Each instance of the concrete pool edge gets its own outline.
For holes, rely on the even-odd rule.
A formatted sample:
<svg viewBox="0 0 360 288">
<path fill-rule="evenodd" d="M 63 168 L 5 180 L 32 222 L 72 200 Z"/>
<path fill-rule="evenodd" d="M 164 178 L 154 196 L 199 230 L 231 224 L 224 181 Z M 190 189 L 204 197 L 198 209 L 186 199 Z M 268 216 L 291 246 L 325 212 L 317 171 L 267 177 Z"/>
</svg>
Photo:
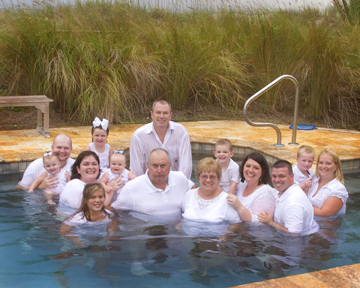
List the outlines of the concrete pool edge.
<svg viewBox="0 0 360 288">
<path fill-rule="evenodd" d="M 233 143 L 233 148 L 234 154 L 240 157 L 244 157 L 250 153 L 256 151 L 261 152 L 265 157 L 269 164 L 273 164 L 276 160 L 283 159 L 287 160 L 294 165 L 297 153 L 285 150 L 281 150 L 278 148 L 274 149 L 272 145 L 262 147 L 263 149 L 248 147 L 250 146 L 237 146 L 237 141 Z M 24 172 L 31 162 L 37 159 L 36 154 L 34 154 L 32 159 L 28 154 L 26 158 L 22 159 L 15 152 L 15 157 L 6 161 L 3 159 L 0 160 L 0 174 L 9 174 L 13 173 Z M 209 152 L 210 155 L 215 148 L 215 142 L 221 138 L 203 137 L 202 142 L 191 142 L 192 150 L 202 152 Z M 348 159 L 341 159 L 342 167 L 344 173 L 352 173 L 360 171 L 360 159 L 345 157 Z M 115 145 L 109 141 L 109 144 L 117 150 L 122 149 L 125 151 L 125 155 L 129 158 L 129 147 Z M 76 158 L 81 151 L 74 151 L 71 155 L 72 158 Z M 273 148 L 270 152 L 267 148 Z M 315 163 L 313 166 L 313 170 L 315 170 Z M 1 156 L 1 150 L 0 152 L 0 158 Z"/>
<path fill-rule="evenodd" d="M 343 284 L 343 287 L 360 287 L 360 264 L 353 264 L 350 265 L 332 268 L 308 273 L 285 277 L 283 278 L 271 279 L 260 282 L 256 282 L 232 287 L 245 288 L 276 287 L 291 287 L 295 288 L 300 287 L 339 287 Z"/>
</svg>

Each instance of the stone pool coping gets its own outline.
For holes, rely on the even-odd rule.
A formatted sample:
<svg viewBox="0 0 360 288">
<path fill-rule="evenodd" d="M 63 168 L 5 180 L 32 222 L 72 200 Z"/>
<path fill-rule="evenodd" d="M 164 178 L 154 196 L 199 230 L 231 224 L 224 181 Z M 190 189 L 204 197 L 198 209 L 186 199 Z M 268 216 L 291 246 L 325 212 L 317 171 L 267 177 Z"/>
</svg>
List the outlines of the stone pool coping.
<svg viewBox="0 0 360 288">
<path fill-rule="evenodd" d="M 276 142 L 276 133 L 273 128 L 265 127 L 251 127 L 244 121 L 200 121 L 196 122 L 181 122 L 187 130 L 194 150 L 207 151 L 213 151 L 214 144 L 218 139 L 225 138 L 230 140 L 234 146 L 234 152 L 241 157 L 255 150 L 263 153 L 270 164 L 279 159 L 284 159 L 296 163 L 296 151 L 299 146 L 287 145 L 291 142 L 292 130 L 286 125 L 278 125 L 282 134 L 282 143 L 286 145 L 282 147 L 273 146 Z M 70 136 L 73 141 L 73 152 L 70 156 L 74 158 L 91 142 L 91 126 L 81 126 L 80 127 L 50 128 L 50 138 L 45 138 L 35 130 L 0 131 L 0 174 L 5 174 L 25 171 L 26 167 L 34 160 L 43 156 L 44 152 L 50 150 L 53 139 L 57 134 L 64 133 Z M 317 154 L 325 148 L 336 151 L 341 159 L 344 172 L 360 171 L 360 131 L 338 130 L 334 131 L 322 128 L 308 131 L 297 130 L 297 144 L 312 146 Z M 120 124 L 118 125 L 110 125 L 110 133 L 107 141 L 114 149 L 128 150 L 133 132 L 143 124 Z"/>
</svg>

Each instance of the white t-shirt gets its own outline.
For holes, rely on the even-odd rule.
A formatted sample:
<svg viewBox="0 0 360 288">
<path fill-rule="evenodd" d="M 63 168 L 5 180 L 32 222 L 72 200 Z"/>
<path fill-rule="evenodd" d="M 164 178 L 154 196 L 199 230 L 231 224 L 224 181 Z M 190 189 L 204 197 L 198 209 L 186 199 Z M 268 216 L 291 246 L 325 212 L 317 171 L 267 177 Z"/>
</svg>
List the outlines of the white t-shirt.
<svg viewBox="0 0 360 288">
<path fill-rule="evenodd" d="M 296 165 L 293 167 L 294 178 L 294 182 L 299 184 L 300 185 L 304 183 L 309 180 L 311 180 L 315 177 L 315 173 L 310 169 L 308 171 L 308 177 L 307 177 L 302 173 L 298 167 L 298 164 L 294 164 Z"/>
<path fill-rule="evenodd" d="M 310 202 L 305 194 L 298 184 L 294 184 L 288 188 L 281 196 L 276 199 L 276 204 L 275 208 L 274 221 L 275 222 L 287 228 L 289 232 L 294 233 L 299 233 L 302 235 L 308 235 L 314 233 L 318 231 L 319 227 L 314 218 L 314 213 L 313 208 Z"/>
<path fill-rule="evenodd" d="M 216 223 L 226 221 L 233 223 L 242 222 L 236 210 L 231 206 L 227 202 L 227 192 L 222 192 L 215 198 L 210 200 L 206 200 L 200 197 L 198 193 L 199 188 L 191 190 L 187 192 L 183 200 L 182 207 L 183 212 L 182 216 L 187 219 L 205 222 L 211 222 Z"/>
<path fill-rule="evenodd" d="M 156 188 L 151 182 L 148 176 L 148 172 L 146 170 L 146 174 L 142 175 L 127 183 L 123 188 L 119 196 L 115 202 L 113 202 L 111 206 L 116 209 L 129 210 L 155 216 L 163 216 L 168 217 L 169 215 L 174 216 L 181 214 L 181 207 L 183 199 L 187 191 L 189 191 L 194 184 L 192 181 L 188 180 L 182 172 L 174 171 L 170 171 L 168 178 L 168 183 L 165 190 Z"/>
<path fill-rule="evenodd" d="M 23 186 L 30 186 L 42 173 L 46 172 L 45 168 L 43 166 L 43 158 L 40 158 L 35 160 L 29 165 L 24 173 L 22 180 L 18 183 L 18 185 Z M 71 168 L 75 161 L 74 159 L 70 158 L 66 161 L 66 165 L 62 168 L 66 171 L 71 175 Z"/>
<path fill-rule="evenodd" d="M 135 131 L 131 139 L 130 146 L 130 170 L 137 176 L 143 175 L 147 169 L 147 160 L 152 150 L 156 148 L 163 148 L 169 152 L 171 159 L 171 171 L 182 171 L 189 180 L 192 172 L 192 161 L 191 146 L 188 134 L 184 126 L 178 123 L 170 121 L 169 126 L 164 139 L 164 143 L 161 142 L 155 130 L 152 122 L 141 127 Z"/>
<path fill-rule="evenodd" d="M 242 195 L 244 191 L 247 186 L 247 183 L 245 179 L 244 183 L 240 182 L 237 189 L 237 196 L 240 201 L 245 208 L 251 213 L 252 217 L 252 222 L 257 222 L 259 221 L 257 216 L 262 212 L 266 211 L 272 215 L 270 216 L 274 216 L 275 206 L 275 201 L 274 190 L 271 186 L 267 184 L 263 185 L 257 189 L 249 195 L 245 197 Z"/>
<path fill-rule="evenodd" d="M 220 182 L 220 186 L 224 192 L 228 193 L 230 189 L 231 183 L 233 181 L 237 183 L 239 183 L 239 165 L 234 161 L 230 158 L 230 161 L 228 166 L 225 172 L 223 170 Z"/>
<path fill-rule="evenodd" d="M 343 203 L 343 205 L 336 215 L 340 215 L 345 214 L 346 210 L 346 202 L 349 196 L 348 192 L 345 187 L 341 182 L 336 179 L 334 179 L 321 188 L 315 196 L 314 195 L 316 192 L 318 188 L 318 184 L 319 178 L 315 178 L 313 181 L 313 185 L 308 191 L 308 197 L 312 205 L 318 208 L 321 208 L 324 203 L 327 199 L 328 197 L 333 196 L 341 199 Z"/>
<path fill-rule="evenodd" d="M 86 184 L 86 183 L 82 181 L 79 179 L 74 179 L 70 181 L 69 181 L 60 195 L 60 200 L 59 202 L 60 206 L 65 206 L 78 209 L 81 205 L 81 203 L 83 196 L 83 191 Z"/>
</svg>

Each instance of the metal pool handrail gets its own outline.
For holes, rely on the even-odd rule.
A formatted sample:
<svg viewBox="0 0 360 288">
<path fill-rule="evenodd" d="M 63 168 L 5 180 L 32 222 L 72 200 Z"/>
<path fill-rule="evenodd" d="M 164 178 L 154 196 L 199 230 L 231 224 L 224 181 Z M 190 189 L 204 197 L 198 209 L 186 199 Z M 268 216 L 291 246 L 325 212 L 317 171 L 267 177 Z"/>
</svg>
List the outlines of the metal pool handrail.
<svg viewBox="0 0 360 288">
<path fill-rule="evenodd" d="M 264 127 L 266 126 L 274 128 L 277 133 L 277 144 L 273 145 L 277 147 L 283 147 L 285 144 L 281 144 L 281 132 L 277 125 L 270 123 L 255 123 L 250 120 L 247 115 L 247 109 L 248 105 L 258 97 L 284 79 L 288 79 L 292 81 L 296 88 L 295 102 L 294 115 L 294 120 L 292 138 L 292 142 L 288 145 L 300 145 L 296 143 L 297 123 L 298 112 L 299 92 L 299 84 L 297 80 L 293 76 L 289 75 L 282 75 L 269 84 L 265 87 L 256 93 L 247 100 L 244 106 L 244 117 L 247 123 L 252 126 L 257 126 Z"/>
</svg>

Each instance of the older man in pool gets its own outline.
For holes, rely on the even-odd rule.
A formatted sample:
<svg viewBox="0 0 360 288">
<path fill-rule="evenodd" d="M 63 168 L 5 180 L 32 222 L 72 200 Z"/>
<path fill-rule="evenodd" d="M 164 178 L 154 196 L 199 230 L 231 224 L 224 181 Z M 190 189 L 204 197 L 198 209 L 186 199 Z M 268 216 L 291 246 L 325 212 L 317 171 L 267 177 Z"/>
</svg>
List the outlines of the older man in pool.
<svg viewBox="0 0 360 288">
<path fill-rule="evenodd" d="M 146 160 L 151 151 L 156 148 L 163 148 L 169 152 L 171 159 L 171 170 L 183 172 L 188 179 L 190 179 L 192 170 L 192 162 L 191 147 L 188 134 L 184 126 L 178 123 L 170 121 L 172 116 L 171 105 L 167 102 L 163 100 L 154 102 L 151 113 L 152 122 L 141 127 L 135 131 L 131 139 L 130 148 L 130 170 L 137 176 L 143 175 L 146 171 Z"/>
<path fill-rule="evenodd" d="M 259 221 L 267 224 L 283 232 L 289 233 L 294 236 L 311 234 L 317 232 L 319 227 L 314 218 L 314 212 L 311 204 L 308 198 L 302 190 L 299 185 L 294 183 L 294 176 L 291 164 L 287 161 L 283 160 L 279 160 L 273 164 L 271 176 L 273 184 L 278 193 L 278 197 L 276 200 L 274 218 L 273 220 L 272 217 L 269 213 L 265 212 L 260 213 L 258 217 Z"/>
<path fill-rule="evenodd" d="M 70 155 L 72 151 L 72 140 L 68 135 L 64 134 L 59 134 L 54 138 L 53 143 L 51 147 L 52 152 L 57 153 L 59 156 L 61 167 L 70 173 L 72 164 L 76 161 L 70 158 Z M 27 168 L 23 176 L 22 180 L 18 183 L 17 187 L 24 189 L 28 188 L 41 174 L 46 171 L 43 166 L 43 158 L 39 158 L 31 163 Z M 57 186 L 58 182 L 58 178 L 54 175 L 50 175 L 44 179 L 44 180 L 39 186 L 40 189 L 47 188 L 53 188 Z"/>
<path fill-rule="evenodd" d="M 116 201 L 111 206 L 116 209 L 129 210 L 142 213 L 149 216 L 155 216 L 167 220 L 174 217 L 179 218 L 181 214 L 181 207 L 184 196 L 194 185 L 193 181 L 188 180 L 182 172 L 174 171 L 170 171 L 171 163 L 169 154 L 165 149 L 157 148 L 150 153 L 147 164 L 148 169 L 145 174 L 136 178 L 125 185 Z"/>
</svg>

